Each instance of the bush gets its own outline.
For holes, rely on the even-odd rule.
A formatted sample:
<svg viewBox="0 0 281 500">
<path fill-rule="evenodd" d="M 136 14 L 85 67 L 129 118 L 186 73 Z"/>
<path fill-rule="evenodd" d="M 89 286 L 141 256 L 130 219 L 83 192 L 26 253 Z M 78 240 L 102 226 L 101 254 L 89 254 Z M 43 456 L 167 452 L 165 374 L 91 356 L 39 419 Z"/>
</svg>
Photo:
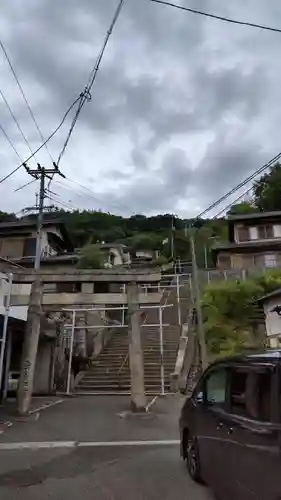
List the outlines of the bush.
<svg viewBox="0 0 281 500">
<path fill-rule="evenodd" d="M 229 281 L 210 284 L 205 289 L 203 297 L 203 315 L 208 349 L 210 353 L 216 356 L 234 354 L 241 351 L 247 345 L 253 342 L 253 334 L 251 324 L 251 318 L 254 317 L 258 310 L 257 298 L 264 294 L 264 289 L 258 281 L 252 279 L 244 281 Z"/>
<path fill-rule="evenodd" d="M 104 267 L 105 260 L 105 256 L 104 255 L 100 249 L 100 247 L 96 245 L 91 244 L 86 246 L 81 250 L 79 259 L 77 267 L 81 269 L 100 269 Z"/>
<path fill-rule="evenodd" d="M 256 283 L 257 283 L 261 286 L 263 290 L 263 294 L 266 294 L 271 292 L 280 287 L 281 287 L 281 273 L 280 269 L 272 269 L 272 270 L 264 272 L 264 273 L 256 275 L 254 278 Z"/>
<path fill-rule="evenodd" d="M 153 260 L 152 263 L 154 266 L 158 266 L 160 267 L 168 263 L 168 259 L 164 256 L 159 256 L 158 258 Z"/>
</svg>

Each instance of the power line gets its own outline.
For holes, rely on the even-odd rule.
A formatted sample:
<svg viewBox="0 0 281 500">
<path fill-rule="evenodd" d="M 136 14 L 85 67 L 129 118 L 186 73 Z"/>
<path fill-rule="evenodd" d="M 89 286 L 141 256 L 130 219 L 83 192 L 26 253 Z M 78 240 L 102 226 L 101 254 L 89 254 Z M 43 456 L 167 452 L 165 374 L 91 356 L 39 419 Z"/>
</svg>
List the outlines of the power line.
<svg viewBox="0 0 281 500">
<path fill-rule="evenodd" d="M 28 182 L 23 185 L 22 185 L 18 188 L 13 191 L 16 192 L 17 192 L 32 184 L 38 180 L 36 179 L 34 179 Z"/>
<path fill-rule="evenodd" d="M 0 38 L 0 45 L 7 61 L 20 91 L 28 109 L 31 116 L 38 132 L 43 143 L 45 140 L 31 107 L 28 101 L 24 91 L 20 82 L 13 66 L 11 60 L 3 43 Z M 45 147 L 47 151 L 52 162 L 54 161 L 51 155 L 47 145 L 45 145 Z"/>
<path fill-rule="evenodd" d="M 84 91 L 83 96 L 79 102 L 77 110 L 73 119 L 68 133 L 62 149 L 58 157 L 57 164 L 58 166 L 64 154 L 81 111 L 85 103 L 91 99 L 91 90 L 96 79 L 98 71 L 104 55 L 109 39 L 113 31 L 122 9 L 125 0 L 120 0 L 115 13 L 112 21 L 110 25 L 109 29 L 106 34 L 102 48 L 99 54 L 93 69 L 90 74 L 87 84 Z"/>
<path fill-rule="evenodd" d="M 39 151 L 49 142 L 62 126 L 68 115 L 73 108 L 80 99 L 81 95 L 78 96 L 65 113 L 61 121 L 57 127 L 56 128 L 44 142 L 44 143 L 39 146 L 34 153 L 33 153 L 17 167 L 3 178 L 1 179 L 0 180 L 0 184 L 2 183 L 10 177 L 15 173 L 23 166 Z"/>
<path fill-rule="evenodd" d="M 231 195 L 248 183 L 250 182 L 257 176 L 263 172 L 271 166 L 277 161 L 281 158 L 281 152 L 273 158 L 267 163 L 264 165 L 260 167 L 252 174 L 245 179 L 236 186 L 229 191 L 224 195 L 213 203 L 206 209 L 197 216 L 196 218 L 201 218 L 214 208 L 217 206 Z"/>
<path fill-rule="evenodd" d="M 79 209 L 68 202 L 64 201 L 60 196 L 53 192 L 49 190 L 48 191 L 48 198 L 52 201 L 59 204 L 65 208 L 66 208 L 69 210 L 79 210 Z"/>
<path fill-rule="evenodd" d="M 30 145 L 20 125 L 7 100 L 4 94 L 0 88 L 0 94 L 6 106 L 16 125 L 28 148 L 33 156 L 35 156 L 35 153 L 33 153 Z"/>
<path fill-rule="evenodd" d="M 208 13 L 190 8 L 186 7 L 162 0 L 148 0 L 151 2 L 160 4 L 168 6 L 175 8 L 195 14 L 214 19 L 234 24 L 256 28 L 273 32 L 281 33 L 281 29 L 271 27 L 264 25 L 248 22 L 233 19 Z"/>
<path fill-rule="evenodd" d="M 249 188 L 238 197 L 225 207 L 212 218 L 215 219 L 219 217 L 225 212 L 228 210 L 234 205 L 242 199 L 247 194 L 252 191 L 253 187 L 252 185 L 250 188 Z"/>
<path fill-rule="evenodd" d="M 93 199 L 94 201 L 98 201 L 99 203 L 103 203 L 100 198 L 97 197 L 95 192 L 86 186 L 85 186 L 74 180 L 68 177 L 66 177 L 66 179 L 76 185 L 90 193 L 91 193 L 91 197 L 90 195 L 88 195 L 89 199 Z M 108 202 L 109 205 L 117 207 L 119 209 L 123 210 L 123 209 L 131 211 L 131 208 L 123 204 L 115 202 L 109 201 L 111 202 Z M 55 181 L 58 183 L 63 185 L 63 183 L 59 181 Z M 81 194 L 84 196 L 82 193 Z"/>
<path fill-rule="evenodd" d="M 21 162 L 22 162 L 22 159 L 16 148 L 6 132 L 2 125 L 0 123 L 0 128 L 3 134 L 13 150 L 18 157 Z"/>
</svg>

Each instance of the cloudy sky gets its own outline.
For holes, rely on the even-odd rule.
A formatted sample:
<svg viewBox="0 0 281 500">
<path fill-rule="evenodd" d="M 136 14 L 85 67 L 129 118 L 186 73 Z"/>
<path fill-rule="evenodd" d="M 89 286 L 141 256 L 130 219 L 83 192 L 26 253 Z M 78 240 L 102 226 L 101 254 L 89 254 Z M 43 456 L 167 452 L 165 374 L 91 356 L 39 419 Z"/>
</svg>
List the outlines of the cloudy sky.
<svg viewBox="0 0 281 500">
<path fill-rule="evenodd" d="M 60 167 L 68 178 L 85 186 L 88 190 L 79 187 L 69 180 L 52 183 L 53 199 L 76 208 L 100 209 L 121 214 L 172 212 L 186 217 L 196 215 L 213 201 L 281 150 L 280 132 L 281 116 L 280 96 L 281 80 L 280 60 L 281 34 L 263 31 L 216 21 L 153 3 L 148 0 L 125 0 L 124 8 L 109 43 L 89 102 L 84 107 Z M 48 136 L 57 125 L 70 104 L 84 88 L 119 0 L 1 0 L 0 35 L 24 89 L 44 136 Z M 231 3 L 220 0 L 175 0 L 179 4 L 216 14 L 281 28 L 281 5 L 279 0 L 237 0 Z M 40 138 L 2 52 L 0 52 L 1 77 L 0 86 L 33 150 L 40 145 Z M 36 183 L 15 193 L 17 188 L 30 180 L 24 170 L 20 170 L 0 186 L 1 210 L 16 211 L 35 202 Z M 30 153 L 0 95 L 0 122 L 23 160 Z M 0 130 L 0 165 L 2 177 L 18 165 L 19 160 Z M 70 124 L 70 118 L 49 145 L 52 158 L 57 158 Z M 47 150 L 41 150 L 35 158 L 45 166 L 51 166 Z M 30 161 L 30 167 L 36 167 L 36 162 Z"/>
</svg>

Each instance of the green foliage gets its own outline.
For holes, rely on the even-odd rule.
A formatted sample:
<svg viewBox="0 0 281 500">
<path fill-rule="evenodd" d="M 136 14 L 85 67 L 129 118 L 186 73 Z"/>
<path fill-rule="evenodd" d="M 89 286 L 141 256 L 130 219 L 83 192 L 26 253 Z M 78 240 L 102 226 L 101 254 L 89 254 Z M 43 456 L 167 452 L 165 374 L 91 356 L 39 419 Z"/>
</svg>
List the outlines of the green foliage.
<svg viewBox="0 0 281 500">
<path fill-rule="evenodd" d="M 184 231 L 186 225 L 193 224 L 196 229 L 195 244 L 199 267 L 204 266 L 204 247 L 208 248 L 215 242 L 209 238 L 217 237 L 217 241 L 227 241 L 227 225 L 225 219 L 210 220 L 206 219 L 184 220 L 169 214 L 158 215 L 150 217 L 138 214 L 128 217 L 124 217 L 100 211 L 77 210 L 71 212 L 55 208 L 43 214 L 45 219 L 55 219 L 65 222 L 70 238 L 75 248 L 82 248 L 90 244 L 97 244 L 102 242 L 111 243 L 122 243 L 136 250 L 159 250 L 167 259 L 171 258 L 172 221 L 174 228 L 173 232 L 174 240 L 174 257 L 187 261 L 191 260 L 189 240 Z M 17 220 L 13 214 L 0 214 L 0 221 L 11 220 Z M 25 215 L 22 220 L 35 220 L 36 214 Z M 168 243 L 162 243 L 168 239 Z"/>
<path fill-rule="evenodd" d="M 217 356 L 234 354 L 241 351 L 243 347 L 251 345 L 256 342 L 252 335 L 251 318 L 253 318 L 258 310 L 257 298 L 261 296 L 265 293 L 261 278 L 242 281 L 235 281 L 233 280 L 211 284 L 206 287 L 203 297 L 203 313 L 208 349 L 211 354 Z M 279 278 L 281 281 L 281 274 Z"/>
<path fill-rule="evenodd" d="M 263 292 L 264 295 L 273 291 L 281 287 L 281 273 L 280 269 L 271 269 L 273 270 L 268 270 L 265 272 L 261 274 L 257 274 L 254 278 L 256 283 L 262 288 Z"/>
<path fill-rule="evenodd" d="M 234 204 L 227 213 L 228 217 L 230 215 L 237 215 L 251 213 L 258 212 L 259 210 L 253 203 L 243 202 L 242 202 L 238 204 Z"/>
<path fill-rule="evenodd" d="M 136 233 L 136 234 L 124 240 L 121 241 L 135 250 L 157 250 L 161 249 L 163 238 L 162 236 L 157 234 L 151 233 Z"/>
<path fill-rule="evenodd" d="M 254 194 L 255 204 L 257 208 L 261 211 L 270 211 L 281 210 L 281 165 L 277 162 L 270 170 L 269 172 L 264 174 L 254 185 Z"/>
<path fill-rule="evenodd" d="M 81 248 L 80 256 L 78 262 L 77 267 L 81 269 L 99 269 L 104 267 L 105 260 L 105 256 L 98 245 L 88 244 L 90 245 L 86 245 L 82 250 Z"/>
<path fill-rule="evenodd" d="M 168 259 L 164 256 L 160 255 L 162 256 L 160 256 L 156 259 L 152 261 L 152 263 L 153 265 L 161 267 L 162 266 L 168 264 Z"/>
<path fill-rule="evenodd" d="M 0 211 L 0 223 L 8 222 L 12 222 L 17 220 L 17 218 L 15 214 L 11 214 L 4 212 Z"/>
</svg>

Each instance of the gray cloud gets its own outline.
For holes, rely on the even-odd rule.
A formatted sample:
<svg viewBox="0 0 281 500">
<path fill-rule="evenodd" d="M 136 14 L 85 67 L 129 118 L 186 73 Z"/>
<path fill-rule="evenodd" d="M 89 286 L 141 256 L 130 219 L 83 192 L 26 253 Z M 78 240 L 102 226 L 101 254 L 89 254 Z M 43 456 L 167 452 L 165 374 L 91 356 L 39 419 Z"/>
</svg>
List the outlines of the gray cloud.
<svg viewBox="0 0 281 500">
<path fill-rule="evenodd" d="M 142 0 L 125 1 L 124 9 L 109 44 L 92 93 L 92 100 L 83 110 L 62 164 L 65 173 L 98 193 L 95 199 L 83 198 L 73 192 L 71 196 L 60 190 L 61 198 L 82 207 L 107 209 L 113 211 L 154 213 L 180 210 L 186 214 L 193 213 L 195 205 L 203 208 L 268 159 L 278 152 L 281 113 L 276 105 L 279 94 L 281 75 L 276 63 L 280 40 L 278 35 L 225 24 L 190 15 Z M 0 33 L 23 84 L 45 136 L 57 125 L 67 107 L 83 88 L 117 4 L 117 0 L 98 0 L 64 1 L 29 0 L 23 4 L 20 0 L 3 0 Z M 191 0 L 190 6 L 224 15 L 275 25 L 281 20 L 281 8 L 276 0 L 267 8 L 261 0 L 251 0 L 246 4 L 240 0 L 231 5 L 213 0 Z M 33 148 L 39 145 L 40 140 L 4 60 L 1 64 L 1 88 L 6 94 Z M 0 102 L 0 121 L 22 155 L 29 153 L 4 106 Z M 14 197 L 3 197 L 3 209 L 19 209 L 35 191 L 31 186 Z M 16 166 L 17 159 L 4 138 L 0 136 L 3 175 Z M 0 195 L 27 181 L 23 171 L 0 187 Z M 51 152 L 57 157 L 67 131 L 66 125 L 50 144 Z M 41 163 L 50 161 L 44 151 L 37 155 Z"/>
</svg>

